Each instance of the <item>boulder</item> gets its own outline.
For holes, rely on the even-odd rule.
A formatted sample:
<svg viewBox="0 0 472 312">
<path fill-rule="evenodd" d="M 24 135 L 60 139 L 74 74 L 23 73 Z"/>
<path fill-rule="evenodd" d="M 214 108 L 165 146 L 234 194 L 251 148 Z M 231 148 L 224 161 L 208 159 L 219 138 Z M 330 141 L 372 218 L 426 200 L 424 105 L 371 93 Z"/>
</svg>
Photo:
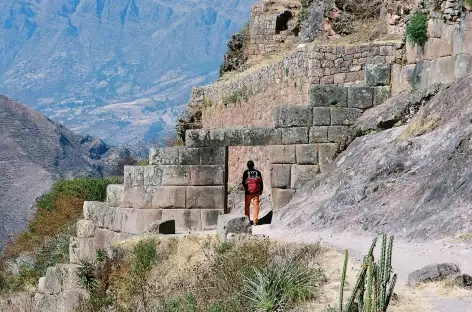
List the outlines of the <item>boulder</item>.
<svg viewBox="0 0 472 312">
<path fill-rule="evenodd" d="M 461 273 L 459 268 L 456 264 L 448 263 L 442 263 L 440 264 L 434 264 L 426 266 L 420 269 L 409 274 L 408 278 L 408 282 L 411 286 L 415 286 L 421 283 L 428 282 L 439 281 L 447 279 L 453 276 L 456 276 Z"/>
<path fill-rule="evenodd" d="M 175 229 L 175 220 L 160 220 L 149 225 L 148 232 L 156 234 L 175 234 L 176 230 Z"/>
<path fill-rule="evenodd" d="M 243 214 L 228 214 L 224 215 L 220 215 L 218 219 L 217 227 L 218 235 L 221 241 L 226 241 L 227 236 L 229 233 L 236 234 L 252 234 L 252 229 L 249 218 Z"/>
</svg>

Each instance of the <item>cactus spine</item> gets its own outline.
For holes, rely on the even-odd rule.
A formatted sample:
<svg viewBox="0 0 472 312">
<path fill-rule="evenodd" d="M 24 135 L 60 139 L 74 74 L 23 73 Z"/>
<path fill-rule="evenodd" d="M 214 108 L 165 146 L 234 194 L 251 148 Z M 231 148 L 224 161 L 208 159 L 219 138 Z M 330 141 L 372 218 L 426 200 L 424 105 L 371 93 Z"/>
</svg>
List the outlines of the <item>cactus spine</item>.
<svg viewBox="0 0 472 312">
<path fill-rule="evenodd" d="M 364 260 L 352 293 L 347 304 L 343 307 L 344 288 L 345 284 L 348 255 L 346 250 L 341 280 L 341 284 L 339 306 L 339 311 L 352 312 L 386 312 L 391 299 L 397 278 L 396 274 L 392 276 L 392 266 L 391 266 L 393 247 L 393 235 L 388 240 L 385 234 L 382 237 L 381 251 L 379 261 L 375 262 L 373 252 L 377 242 L 377 238 L 374 239 L 370 248 Z"/>
</svg>

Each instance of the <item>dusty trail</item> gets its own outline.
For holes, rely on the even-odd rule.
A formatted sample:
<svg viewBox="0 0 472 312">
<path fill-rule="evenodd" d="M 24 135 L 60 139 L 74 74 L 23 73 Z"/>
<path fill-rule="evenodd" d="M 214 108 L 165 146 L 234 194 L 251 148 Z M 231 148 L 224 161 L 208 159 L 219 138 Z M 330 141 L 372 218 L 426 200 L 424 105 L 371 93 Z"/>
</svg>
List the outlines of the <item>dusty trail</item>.
<svg viewBox="0 0 472 312">
<path fill-rule="evenodd" d="M 440 241 L 423 243 L 409 242 L 402 241 L 397 239 L 394 245 L 394 250 L 392 262 L 394 272 L 398 274 L 398 285 L 402 286 L 406 284 L 409 273 L 422 267 L 429 264 L 445 262 L 450 262 L 455 263 L 460 266 L 462 272 L 472 274 L 472 244 L 468 243 L 453 243 Z M 297 233 L 293 233 L 271 229 L 270 226 L 265 225 L 253 227 L 253 234 L 260 235 L 264 235 L 276 240 L 289 242 L 322 243 L 340 251 L 348 249 L 350 253 L 350 257 L 352 261 L 360 262 L 363 256 L 370 246 L 375 235 L 347 233 L 333 233 L 328 231 Z M 429 289 L 423 289 L 419 292 L 434 306 L 434 311 L 441 312 L 472 312 L 472 291 L 469 298 L 461 298 L 441 296 Z"/>
</svg>

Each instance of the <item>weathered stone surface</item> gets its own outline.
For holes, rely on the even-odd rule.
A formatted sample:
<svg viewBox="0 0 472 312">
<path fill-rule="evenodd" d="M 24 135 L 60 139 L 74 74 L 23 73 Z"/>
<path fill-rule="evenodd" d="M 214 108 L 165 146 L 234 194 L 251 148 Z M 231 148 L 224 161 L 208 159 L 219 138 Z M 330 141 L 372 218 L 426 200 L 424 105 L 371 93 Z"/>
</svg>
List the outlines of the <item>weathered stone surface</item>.
<svg viewBox="0 0 472 312">
<path fill-rule="evenodd" d="M 217 228 L 217 224 L 219 216 L 223 214 L 224 210 L 220 209 L 214 210 L 216 209 L 202 209 L 201 212 L 202 226 L 202 230 L 213 230 Z"/>
<path fill-rule="evenodd" d="M 176 166 L 161 166 L 162 173 L 162 177 L 161 186 L 185 186 L 190 185 L 190 166 L 178 165 Z"/>
<path fill-rule="evenodd" d="M 437 83 L 450 83 L 454 81 L 454 56 L 445 56 L 447 57 L 442 57 L 435 59 L 431 61 L 429 85 Z"/>
<path fill-rule="evenodd" d="M 385 102 L 390 96 L 390 87 L 388 86 L 382 86 L 380 87 L 376 87 L 374 88 L 373 101 L 373 105 L 376 106 L 381 104 Z"/>
<path fill-rule="evenodd" d="M 102 202 L 89 201 L 85 201 L 83 206 L 84 218 L 91 221 L 95 223 L 99 223 L 99 219 L 103 212 L 106 206 L 106 204 Z"/>
<path fill-rule="evenodd" d="M 125 255 L 125 250 L 121 247 L 115 246 L 111 246 L 107 248 L 106 247 L 107 256 L 109 260 L 113 263 L 116 263 L 121 260 L 124 259 Z"/>
<path fill-rule="evenodd" d="M 98 228 L 94 237 L 89 239 L 93 239 L 93 248 L 92 253 L 88 256 L 94 259 L 95 255 L 97 249 L 105 249 L 113 244 L 118 242 L 129 237 L 132 234 L 128 233 L 117 232 L 102 228 Z M 130 208 L 125 210 L 131 210 Z M 138 232 L 140 233 L 144 231 Z"/>
<path fill-rule="evenodd" d="M 152 204 L 152 208 L 162 209 L 165 208 L 169 209 L 176 208 L 186 208 L 186 187 L 182 186 L 160 186 L 162 187 L 157 187 L 153 189 Z"/>
<path fill-rule="evenodd" d="M 328 126 L 321 126 L 319 127 L 311 127 L 309 131 L 309 143 L 317 143 L 328 142 Z"/>
<path fill-rule="evenodd" d="M 159 165 L 150 165 L 145 167 L 144 168 L 144 185 L 147 186 L 158 186 L 162 185 L 162 170 L 163 166 Z"/>
<path fill-rule="evenodd" d="M 179 160 L 179 164 L 182 165 L 200 165 L 203 152 L 205 150 L 214 152 L 215 151 L 220 149 L 216 148 L 199 148 L 183 147 L 178 149 Z"/>
<path fill-rule="evenodd" d="M 81 289 L 72 289 L 72 290 L 65 292 L 62 296 L 62 308 L 64 312 L 69 311 L 74 311 L 78 308 L 81 301 L 84 298 L 88 295 L 86 291 Z"/>
<path fill-rule="evenodd" d="M 186 197 L 186 207 L 189 209 L 224 209 L 225 195 L 225 190 L 224 186 L 200 186 L 196 187 L 192 186 L 187 188 Z"/>
<path fill-rule="evenodd" d="M 162 148 L 151 148 L 149 152 L 149 164 L 152 165 L 178 165 L 180 164 L 179 153 L 180 148 L 176 147 L 166 147 Z"/>
<path fill-rule="evenodd" d="M 76 225 L 77 229 L 77 236 L 78 238 L 82 238 L 93 237 L 95 234 L 96 227 L 94 223 L 92 221 L 88 220 L 82 220 L 84 219 L 77 221 Z"/>
<path fill-rule="evenodd" d="M 290 183 L 291 175 L 291 165 L 289 164 L 275 164 L 271 165 L 271 187 L 274 188 L 290 188 L 291 182 Z"/>
<path fill-rule="evenodd" d="M 300 145 L 296 145 L 296 160 L 297 164 L 304 165 L 313 165 L 318 164 L 318 150 L 317 145 L 313 144 L 304 144 Z"/>
<path fill-rule="evenodd" d="M 295 145 L 274 145 L 272 146 L 268 146 L 269 156 L 270 163 L 275 164 L 292 164 L 296 162 L 296 152 Z"/>
<path fill-rule="evenodd" d="M 461 55 L 456 55 L 454 61 L 454 73 L 455 79 L 461 78 L 471 71 L 472 67 L 472 57 L 471 55 L 459 54 Z"/>
<path fill-rule="evenodd" d="M 72 264 L 78 264 L 80 263 L 79 250 L 79 240 L 75 237 L 71 237 L 69 243 L 69 262 Z"/>
<path fill-rule="evenodd" d="M 368 108 L 373 106 L 373 89 L 369 87 L 349 87 L 348 90 L 348 106 L 351 108 L 358 108 L 363 109 Z"/>
<path fill-rule="evenodd" d="M 57 311 L 58 307 L 60 303 L 59 302 L 60 298 L 56 295 L 42 294 L 37 293 L 35 296 L 34 301 L 34 311 L 37 312 L 44 312 Z"/>
<path fill-rule="evenodd" d="M 144 232 L 148 229 L 149 225 L 153 223 L 158 221 L 163 220 L 163 210 L 159 209 L 123 209 L 122 214 L 123 212 L 122 224 L 121 231 L 125 233 L 134 235 L 139 234 Z"/>
<path fill-rule="evenodd" d="M 303 165 L 293 164 L 291 170 L 291 189 L 297 189 L 301 187 L 314 178 L 319 172 L 319 166 L 317 165 Z"/>
<path fill-rule="evenodd" d="M 144 166 L 125 166 L 124 169 L 124 186 L 127 187 L 134 187 L 143 186 L 144 184 Z"/>
<path fill-rule="evenodd" d="M 390 69 L 390 64 L 366 64 L 365 70 L 366 80 L 366 86 L 388 86 L 390 83 L 391 74 Z"/>
<path fill-rule="evenodd" d="M 152 187 L 146 187 L 140 186 L 142 187 L 133 187 L 125 188 L 123 204 L 123 207 L 126 208 L 148 209 L 152 208 Z"/>
<path fill-rule="evenodd" d="M 185 132 L 185 145 L 189 147 L 198 147 L 211 146 L 209 140 L 209 130 L 205 129 L 190 129 Z"/>
<path fill-rule="evenodd" d="M 276 107 L 273 112 L 274 116 L 274 124 L 275 128 L 298 127 L 308 127 L 312 125 L 312 107 L 307 107 L 291 105 L 282 105 Z"/>
<path fill-rule="evenodd" d="M 339 86 L 329 85 L 313 85 L 310 89 L 310 102 L 311 106 L 325 107 L 330 106 L 340 106 L 347 107 L 347 101 L 348 93 L 347 88 Z"/>
<path fill-rule="evenodd" d="M 72 290 L 75 288 L 81 288 L 76 273 L 77 265 L 71 264 L 59 264 L 55 266 L 47 268 L 46 273 L 44 281 L 44 292 L 47 294 L 58 294 Z"/>
<path fill-rule="evenodd" d="M 452 284 L 462 288 L 472 289 L 472 276 L 471 276 L 467 274 L 461 274 L 453 278 Z"/>
<path fill-rule="evenodd" d="M 434 38 L 430 38 L 425 44 L 424 49 L 423 47 L 424 52 L 423 59 L 428 60 L 432 60 L 439 57 L 448 56 L 452 55 L 453 49 L 452 40 L 451 42 L 452 35 L 451 33 L 451 38 L 444 39 Z"/>
<path fill-rule="evenodd" d="M 282 131 L 282 140 L 281 144 L 305 144 L 309 142 L 309 138 L 308 134 L 309 128 L 307 127 L 300 127 L 298 128 L 283 128 Z"/>
<path fill-rule="evenodd" d="M 331 111 L 329 107 L 313 107 L 313 126 L 329 126 L 331 123 Z"/>
<path fill-rule="evenodd" d="M 252 228 L 250 224 L 250 221 L 248 217 L 242 214 L 227 214 L 218 216 L 217 227 L 218 235 L 221 241 L 226 241 L 227 235 L 231 233 L 234 234 L 252 234 Z"/>
<path fill-rule="evenodd" d="M 122 208 L 110 207 L 105 207 L 102 218 L 100 223 L 94 225 L 96 225 L 109 229 L 113 231 L 120 231 L 121 229 L 122 217 L 122 213 L 123 209 Z"/>
<path fill-rule="evenodd" d="M 330 165 L 336 157 L 338 149 L 338 145 L 335 143 L 323 143 L 318 145 L 319 153 L 319 161 L 320 171 L 322 172 L 326 172 Z"/>
<path fill-rule="evenodd" d="M 199 149 L 200 157 L 200 165 L 225 165 L 226 159 L 226 149 L 223 145 L 219 147 L 207 148 L 203 148 Z M 182 161 L 183 162 L 185 158 L 184 158 L 181 153 Z"/>
<path fill-rule="evenodd" d="M 186 132 L 188 138 L 187 145 L 192 147 L 239 146 L 268 145 L 276 145 L 281 144 L 281 132 L 272 128 L 249 128 L 245 129 L 237 128 L 233 129 L 229 128 L 227 129 L 201 130 L 191 130 Z M 212 135 L 216 131 L 222 135 L 216 136 Z"/>
<path fill-rule="evenodd" d="M 176 224 L 176 230 L 180 232 L 197 231 L 202 231 L 202 226 L 201 209 L 164 209 L 162 215 L 162 220 L 175 220 Z"/>
<path fill-rule="evenodd" d="M 408 275 L 408 281 L 411 286 L 415 286 L 421 283 L 427 282 L 438 281 L 443 280 L 453 275 L 457 275 L 461 272 L 459 268 L 456 264 L 448 263 L 443 263 L 441 264 L 434 264 L 426 266 L 418 270 L 413 272 Z"/>
<path fill-rule="evenodd" d="M 175 220 L 161 220 L 150 224 L 148 227 L 148 232 L 156 234 L 163 234 L 167 235 L 176 233 L 176 229 Z"/>
<path fill-rule="evenodd" d="M 282 144 L 282 135 L 280 129 L 266 128 L 251 128 L 247 129 L 242 130 L 243 139 L 241 144 L 235 144 L 238 145 L 250 146 L 254 145 L 258 146 L 259 145 L 277 145 Z M 226 145 L 232 145 L 231 143 Z"/>
<path fill-rule="evenodd" d="M 330 126 L 328 130 L 328 140 L 329 142 L 340 143 L 345 143 L 348 137 L 349 133 L 348 126 Z"/>
<path fill-rule="evenodd" d="M 46 292 L 45 277 L 40 277 L 39 281 L 38 282 L 37 292 L 43 294 L 47 293 Z"/>
<path fill-rule="evenodd" d="M 331 109 L 331 124 L 334 125 L 350 125 L 354 123 L 357 119 L 360 115 L 361 116 L 363 111 L 359 109 L 355 108 L 342 108 L 334 107 L 332 108 Z"/>
<path fill-rule="evenodd" d="M 115 184 L 111 184 L 107 186 L 107 192 L 106 190 L 107 196 L 107 205 L 111 207 L 121 207 L 123 203 L 124 193 L 124 185 Z"/>
<path fill-rule="evenodd" d="M 224 185 L 224 166 L 190 166 L 190 184 L 194 186 L 199 186 L 207 185 L 205 186 L 220 185 Z"/>
<path fill-rule="evenodd" d="M 289 203 L 292 199 L 295 193 L 295 189 L 288 189 L 272 188 L 272 209 L 274 212 L 278 211 Z"/>
</svg>

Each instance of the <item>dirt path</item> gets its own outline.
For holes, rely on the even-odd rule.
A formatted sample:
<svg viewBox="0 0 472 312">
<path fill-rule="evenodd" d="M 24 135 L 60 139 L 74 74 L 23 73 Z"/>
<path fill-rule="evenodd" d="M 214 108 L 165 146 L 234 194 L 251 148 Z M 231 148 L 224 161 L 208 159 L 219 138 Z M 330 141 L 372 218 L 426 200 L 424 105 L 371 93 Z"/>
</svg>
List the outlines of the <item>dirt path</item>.
<svg viewBox="0 0 472 312">
<path fill-rule="evenodd" d="M 436 263 L 451 262 L 459 265 L 463 273 L 472 274 L 472 244 L 458 243 L 435 242 L 421 243 L 414 243 L 397 240 L 394 244 L 394 250 L 392 262 L 393 270 L 398 274 L 398 285 L 405 285 L 408 278 L 408 274 L 426 265 Z M 264 235 L 281 241 L 294 242 L 316 243 L 317 242 L 330 246 L 341 251 L 347 249 L 349 250 L 351 260 L 360 262 L 363 256 L 370 247 L 374 235 L 343 233 L 332 233 L 328 231 L 316 232 L 309 232 L 297 234 L 273 230 L 268 226 L 256 226 L 252 229 L 254 234 Z M 424 288 L 421 292 L 433 306 L 436 312 L 472 312 L 472 292 L 469 298 L 459 298 L 444 296 L 440 296 L 435 292 Z"/>
</svg>

